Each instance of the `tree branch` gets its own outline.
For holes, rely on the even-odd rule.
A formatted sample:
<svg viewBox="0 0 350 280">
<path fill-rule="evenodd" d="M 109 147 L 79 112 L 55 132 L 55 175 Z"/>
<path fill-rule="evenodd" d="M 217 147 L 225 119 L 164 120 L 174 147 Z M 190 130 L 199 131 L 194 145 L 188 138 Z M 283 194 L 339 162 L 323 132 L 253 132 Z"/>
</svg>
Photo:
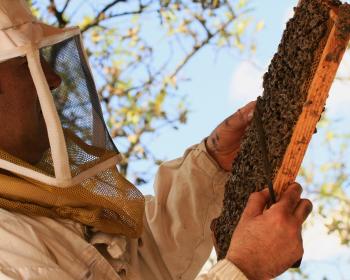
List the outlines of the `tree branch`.
<svg viewBox="0 0 350 280">
<path fill-rule="evenodd" d="M 71 0 L 66 0 L 66 2 L 64 6 L 61 11 L 62 14 L 65 12 L 68 7 L 69 3 L 70 5 Z"/>
<path fill-rule="evenodd" d="M 59 27 L 63 28 L 64 27 L 67 25 L 68 21 L 64 19 L 63 15 L 64 11 L 67 7 L 70 1 L 71 0 L 67 0 L 66 4 L 65 2 L 65 7 L 62 11 L 58 11 L 55 1 L 56 0 L 50 0 L 50 2 L 49 11 L 53 13 L 56 18 L 59 25 Z"/>
<path fill-rule="evenodd" d="M 170 78 L 174 78 L 182 69 L 195 54 L 201 49 L 208 44 L 209 44 L 212 39 L 221 32 L 226 29 L 227 26 L 234 20 L 235 20 L 235 17 L 233 17 L 233 18 L 229 20 L 224 24 L 217 30 L 213 33 L 207 32 L 207 38 L 201 42 L 201 43 L 194 46 L 192 50 L 174 70 L 173 74 L 170 75 Z"/>
<path fill-rule="evenodd" d="M 212 36 L 212 33 L 211 32 L 205 23 L 206 23 L 205 19 L 200 17 L 198 14 L 194 14 L 196 15 L 193 15 L 195 19 L 199 22 L 206 32 L 208 37 Z"/>
<path fill-rule="evenodd" d="M 105 15 L 105 13 L 110 9 L 117 4 L 122 2 L 126 2 L 128 0 L 114 0 L 103 8 L 96 16 L 94 20 L 89 24 L 84 27 L 81 31 L 83 33 L 95 26 L 99 25 L 99 23 L 105 20 L 109 19 L 113 17 L 123 16 L 142 13 L 143 9 L 143 6 L 141 5 L 139 6 L 139 10 L 131 12 L 126 12 L 118 14 L 113 15 L 109 15 L 107 18 Z"/>
<path fill-rule="evenodd" d="M 108 10 L 118 3 L 121 2 L 127 2 L 127 0 L 115 0 L 109 4 L 98 13 L 94 20 L 89 24 L 82 28 L 81 32 L 83 33 L 92 28 L 98 25 L 102 22 L 113 18 L 121 17 L 125 16 L 142 14 L 146 8 L 150 6 L 152 3 L 152 1 L 147 2 L 149 3 L 143 4 L 139 0 L 139 6 L 138 10 L 119 13 L 111 14 L 107 16 L 105 14 Z M 154 12 L 159 12 L 158 8 L 157 10 L 151 11 Z"/>
</svg>

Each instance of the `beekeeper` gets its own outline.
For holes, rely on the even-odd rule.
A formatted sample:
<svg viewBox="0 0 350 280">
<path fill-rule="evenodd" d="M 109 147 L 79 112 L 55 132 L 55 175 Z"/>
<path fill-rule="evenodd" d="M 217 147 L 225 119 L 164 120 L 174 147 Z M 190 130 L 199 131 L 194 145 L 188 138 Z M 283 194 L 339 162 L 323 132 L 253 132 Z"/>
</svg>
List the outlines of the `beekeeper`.
<svg viewBox="0 0 350 280">
<path fill-rule="evenodd" d="M 0 0 L 0 255 L 0 279 L 187 279 L 195 279 L 211 251 L 213 244 L 209 225 L 212 219 L 219 215 L 225 182 L 243 134 L 251 119 L 255 103 L 250 103 L 218 126 L 209 138 L 187 150 L 183 157 L 160 165 L 155 182 L 155 197 L 144 197 L 134 186 L 119 174 L 116 168 L 120 155 L 107 130 L 79 32 L 77 28 L 60 29 L 43 24 L 33 17 L 24 0 Z M 269 195 L 264 191 L 253 194 L 235 232 L 226 259 L 218 263 L 207 273 L 197 279 L 268 279 L 283 272 L 302 256 L 301 225 L 311 210 L 311 202 L 300 198 L 301 187 L 296 184 L 291 186 L 276 205 L 264 211 Z"/>
</svg>

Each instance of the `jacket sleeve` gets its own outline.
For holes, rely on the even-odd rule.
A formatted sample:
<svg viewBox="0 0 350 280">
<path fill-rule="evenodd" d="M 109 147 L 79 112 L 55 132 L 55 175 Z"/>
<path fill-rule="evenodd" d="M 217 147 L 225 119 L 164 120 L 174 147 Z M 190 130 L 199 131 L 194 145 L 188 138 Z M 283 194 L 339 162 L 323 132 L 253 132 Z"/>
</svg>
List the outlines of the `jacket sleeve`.
<svg viewBox="0 0 350 280">
<path fill-rule="evenodd" d="M 221 260 L 214 266 L 210 269 L 208 273 L 199 276 L 194 280 L 244 280 L 248 280 L 245 276 L 234 264 L 227 260 Z"/>
<path fill-rule="evenodd" d="M 172 279 L 193 280 L 197 275 L 209 256 L 213 246 L 210 227 L 211 220 L 219 215 L 222 203 L 225 183 L 228 177 L 229 173 L 222 170 L 207 152 L 204 142 L 188 149 L 182 158 L 167 162 L 160 166 L 155 182 L 155 196 L 146 198 L 146 222 L 145 229 L 152 237 L 159 253 Z"/>
</svg>

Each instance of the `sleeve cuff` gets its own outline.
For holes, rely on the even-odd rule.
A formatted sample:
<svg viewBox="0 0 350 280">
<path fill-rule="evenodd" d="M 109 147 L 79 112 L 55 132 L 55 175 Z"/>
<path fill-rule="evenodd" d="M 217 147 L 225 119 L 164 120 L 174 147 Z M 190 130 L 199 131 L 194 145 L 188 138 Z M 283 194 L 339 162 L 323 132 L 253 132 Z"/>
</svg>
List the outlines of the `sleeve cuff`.
<svg viewBox="0 0 350 280">
<path fill-rule="evenodd" d="M 222 176 L 223 174 L 226 175 L 230 174 L 230 172 L 226 171 L 220 167 L 218 163 L 214 160 L 207 150 L 205 143 L 206 138 L 200 142 L 200 143 L 189 148 L 186 153 L 185 156 L 191 151 L 194 157 L 194 158 L 198 159 L 197 166 L 210 176 L 216 175 L 218 173 Z"/>
<path fill-rule="evenodd" d="M 188 149 L 188 151 L 191 151 L 193 156 L 194 161 L 197 167 L 200 169 L 211 178 L 212 178 L 214 183 L 213 190 L 215 194 L 220 194 L 222 197 L 223 187 L 230 176 L 230 172 L 226 171 L 220 167 L 218 163 L 214 160 L 208 152 L 205 143 L 206 138 L 197 145 L 195 145 Z"/>
<path fill-rule="evenodd" d="M 206 142 L 206 138 L 205 137 L 198 145 L 192 146 L 192 148 L 193 152 L 196 157 L 200 157 L 203 161 L 200 167 L 208 172 L 208 175 L 213 175 L 218 172 L 223 173 L 227 173 L 227 171 L 226 171 L 220 167 L 218 163 L 214 160 L 207 150 L 205 142 Z"/>
<path fill-rule="evenodd" d="M 231 280 L 248 280 L 248 278 L 231 262 L 227 260 L 220 260 L 208 273 L 209 279 L 226 280 L 230 279 Z"/>
</svg>

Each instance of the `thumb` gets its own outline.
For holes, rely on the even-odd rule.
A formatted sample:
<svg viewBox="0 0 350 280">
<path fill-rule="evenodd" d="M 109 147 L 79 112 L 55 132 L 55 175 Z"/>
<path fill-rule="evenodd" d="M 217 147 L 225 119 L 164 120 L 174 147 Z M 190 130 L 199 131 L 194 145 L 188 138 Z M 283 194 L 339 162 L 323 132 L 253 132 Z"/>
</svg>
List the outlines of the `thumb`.
<svg viewBox="0 0 350 280">
<path fill-rule="evenodd" d="M 249 198 L 245 209 L 242 215 L 242 218 L 253 218 L 262 214 L 269 200 L 269 192 L 267 188 L 265 188 L 265 189 L 259 192 L 252 193 Z"/>
<path fill-rule="evenodd" d="M 253 101 L 241 108 L 235 113 L 226 119 L 224 122 L 227 128 L 231 129 L 233 131 L 241 130 L 242 128 L 246 128 L 252 120 L 254 111 L 256 105 L 256 101 Z"/>
</svg>

